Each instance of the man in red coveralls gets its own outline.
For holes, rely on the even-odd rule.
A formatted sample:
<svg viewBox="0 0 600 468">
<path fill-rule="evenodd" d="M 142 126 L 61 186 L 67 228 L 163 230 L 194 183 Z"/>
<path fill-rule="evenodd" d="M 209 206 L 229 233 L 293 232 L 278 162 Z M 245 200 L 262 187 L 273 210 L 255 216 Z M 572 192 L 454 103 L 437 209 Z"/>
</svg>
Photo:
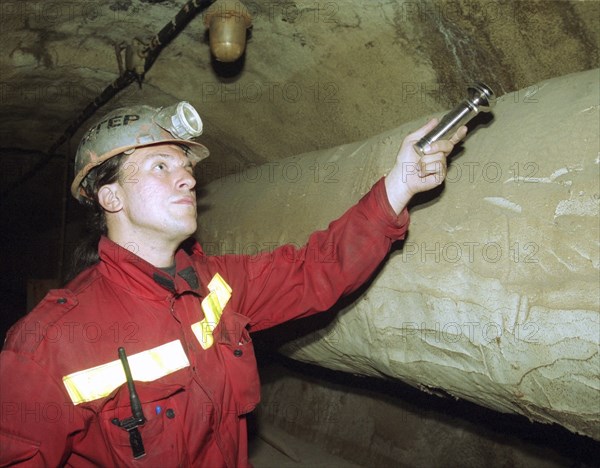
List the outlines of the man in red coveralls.
<svg viewBox="0 0 600 468">
<path fill-rule="evenodd" d="M 54 466 L 249 467 L 245 416 L 259 403 L 259 383 L 250 332 L 331 308 L 340 297 L 363 285 L 386 255 L 393 241 L 404 237 L 409 219 L 406 206 L 413 194 L 434 188 L 445 179 L 446 157 L 467 131 L 463 126 L 451 140 L 437 141 L 421 159 L 411 145 L 436 125 L 434 120 L 405 138 L 392 171 L 374 185 L 370 192 L 325 230 L 314 233 L 302 249 L 286 246 L 252 257 L 234 255 L 206 256 L 191 236 L 196 231 L 197 215 L 193 166 L 208 155 L 206 147 L 190 140 L 201 133 L 201 120 L 192 106 L 184 102 L 162 109 L 139 106 L 112 111 L 84 135 L 77 152 L 72 194 L 95 211 L 97 238 L 77 254 L 81 271 L 64 289 L 51 291 L 41 303 L 11 329 L 0 357 L 1 412 L 0 429 L 0 465 Z M 335 262 L 318 262 L 323 256 L 307 253 L 335 247 Z"/>
</svg>

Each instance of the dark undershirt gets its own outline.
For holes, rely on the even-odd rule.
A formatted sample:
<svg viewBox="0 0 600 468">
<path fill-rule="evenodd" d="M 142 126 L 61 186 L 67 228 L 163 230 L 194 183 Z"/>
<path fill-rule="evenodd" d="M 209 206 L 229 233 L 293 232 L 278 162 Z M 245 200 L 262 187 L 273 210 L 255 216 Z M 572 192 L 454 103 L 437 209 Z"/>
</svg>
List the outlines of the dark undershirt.
<svg viewBox="0 0 600 468">
<path fill-rule="evenodd" d="M 172 265 L 174 266 L 164 268 L 160 268 L 160 270 L 166 273 L 172 277 L 174 277 L 176 272 L 176 265 Z"/>
</svg>

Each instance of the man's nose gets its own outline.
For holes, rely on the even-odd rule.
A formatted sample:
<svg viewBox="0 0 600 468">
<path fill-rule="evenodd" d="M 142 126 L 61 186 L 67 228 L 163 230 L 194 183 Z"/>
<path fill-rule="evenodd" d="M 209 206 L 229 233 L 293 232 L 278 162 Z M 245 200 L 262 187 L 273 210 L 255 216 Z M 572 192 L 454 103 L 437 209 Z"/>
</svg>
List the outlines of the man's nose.
<svg viewBox="0 0 600 468">
<path fill-rule="evenodd" d="M 196 184 L 196 180 L 193 174 L 187 169 L 183 167 L 179 169 L 180 173 L 177 184 L 178 188 L 186 188 L 190 190 L 194 188 Z"/>
</svg>

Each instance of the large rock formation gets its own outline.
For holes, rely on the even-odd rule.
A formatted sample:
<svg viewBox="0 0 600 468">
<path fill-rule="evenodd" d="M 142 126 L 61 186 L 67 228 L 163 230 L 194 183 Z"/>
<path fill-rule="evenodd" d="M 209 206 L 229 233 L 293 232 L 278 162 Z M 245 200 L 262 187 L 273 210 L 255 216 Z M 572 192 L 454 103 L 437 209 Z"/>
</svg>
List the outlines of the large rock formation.
<svg viewBox="0 0 600 468">
<path fill-rule="evenodd" d="M 283 352 L 297 359 L 348 372 L 399 379 L 429 391 L 437 390 L 504 412 L 520 413 L 536 421 L 560 424 L 573 431 L 600 440 L 599 371 L 599 157 L 599 70 L 593 70 L 544 81 L 528 89 L 503 96 L 493 111 L 494 120 L 474 130 L 453 158 L 445 186 L 439 195 L 413 207 L 409 238 L 394 252 L 365 292 L 340 311 L 328 326 L 283 346 Z M 199 236 L 210 253 L 233 251 L 251 253 L 289 241 L 301 245 L 312 230 L 323 228 L 361 196 L 392 165 L 402 138 L 424 121 L 410 123 L 367 140 L 255 167 L 208 185 L 204 201 L 210 208 L 201 214 Z"/>
</svg>

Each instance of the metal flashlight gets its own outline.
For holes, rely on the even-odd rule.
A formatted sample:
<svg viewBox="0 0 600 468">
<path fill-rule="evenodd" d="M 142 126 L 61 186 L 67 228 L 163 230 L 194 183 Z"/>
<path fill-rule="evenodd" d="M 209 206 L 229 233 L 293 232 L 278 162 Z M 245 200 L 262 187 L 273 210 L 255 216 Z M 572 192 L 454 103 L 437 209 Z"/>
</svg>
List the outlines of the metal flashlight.
<svg viewBox="0 0 600 468">
<path fill-rule="evenodd" d="M 481 111 L 488 113 L 495 104 L 496 99 L 494 93 L 488 86 L 481 82 L 477 82 L 468 87 L 468 97 L 442 118 L 438 125 L 414 145 L 414 149 L 422 156 L 424 155 L 424 148 L 434 142 L 450 136 L 474 117 Z"/>
</svg>

